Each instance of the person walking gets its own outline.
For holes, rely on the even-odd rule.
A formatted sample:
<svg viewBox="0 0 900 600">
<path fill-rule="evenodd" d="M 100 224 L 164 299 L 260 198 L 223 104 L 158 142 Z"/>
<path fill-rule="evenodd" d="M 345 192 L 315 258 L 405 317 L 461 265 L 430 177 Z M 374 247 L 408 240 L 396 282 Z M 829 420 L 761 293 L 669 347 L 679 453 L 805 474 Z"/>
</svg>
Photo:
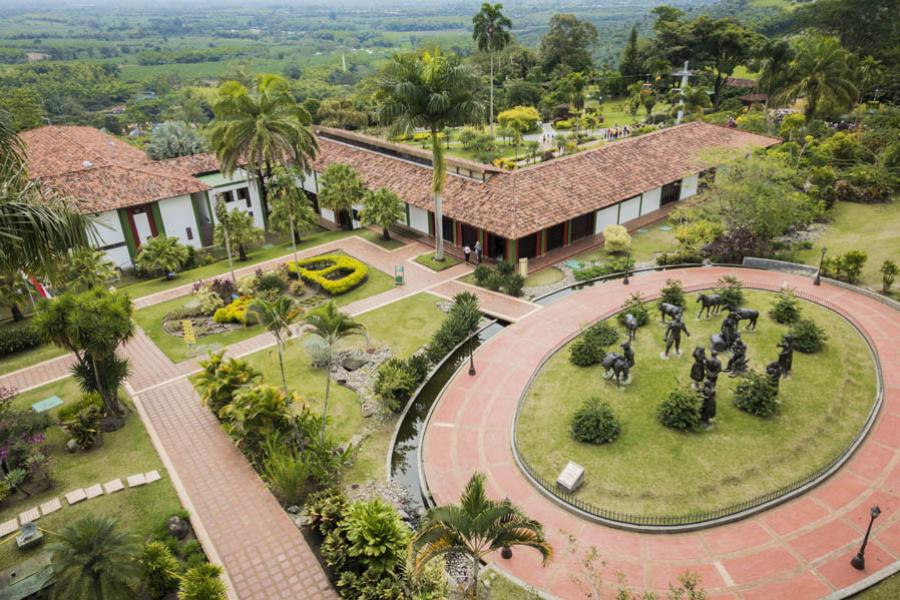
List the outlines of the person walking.
<svg viewBox="0 0 900 600">
<path fill-rule="evenodd" d="M 476 264 L 481 264 L 482 260 L 482 245 L 479 239 L 475 244 L 475 252 Z"/>
<path fill-rule="evenodd" d="M 469 245 L 465 245 L 463 249 L 465 261 L 467 263 L 469 263 L 470 259 L 471 249 Z"/>
</svg>

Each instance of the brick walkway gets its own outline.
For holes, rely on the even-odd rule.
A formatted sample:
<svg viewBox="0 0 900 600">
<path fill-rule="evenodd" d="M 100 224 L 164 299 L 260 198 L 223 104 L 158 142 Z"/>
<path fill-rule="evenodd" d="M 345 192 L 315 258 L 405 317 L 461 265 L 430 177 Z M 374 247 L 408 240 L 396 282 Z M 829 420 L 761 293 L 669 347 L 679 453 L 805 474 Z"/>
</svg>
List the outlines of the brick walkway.
<svg viewBox="0 0 900 600">
<path fill-rule="evenodd" d="M 609 528 L 581 519 L 548 500 L 527 481 L 512 456 L 510 427 L 518 401 L 543 359 L 586 322 L 617 311 L 627 293 L 640 291 L 652 297 L 673 273 L 653 272 L 634 276 L 631 286 L 600 285 L 584 289 L 507 328 L 477 351 L 478 376 L 457 375 L 440 400 L 431 421 L 442 426 L 426 428 L 423 450 L 425 473 L 437 503 L 455 502 L 474 470 L 487 473 L 488 491 L 495 498 L 508 497 L 541 522 L 556 550 L 556 559 L 543 570 L 535 553 L 522 548 L 508 562 L 494 556 L 493 562 L 520 579 L 560 598 L 581 597 L 570 577 L 581 570 L 580 557 L 568 553 L 563 531 L 576 536 L 584 549 L 595 544 L 606 562 L 605 582 L 615 584 L 617 571 L 625 574 L 633 587 L 661 591 L 686 569 L 698 573 L 712 598 L 779 599 L 801 600 L 824 597 L 900 560 L 900 368 L 900 320 L 896 311 L 872 299 L 826 283 L 816 289 L 809 279 L 772 272 L 741 270 L 736 273 L 748 287 L 779 289 L 785 281 L 805 295 L 827 299 L 828 306 L 851 318 L 867 332 L 877 349 L 884 368 L 885 401 L 874 427 L 850 461 L 828 480 L 798 499 L 736 523 L 687 534 L 642 534 Z M 868 523 L 868 508 L 877 502 L 882 510 L 867 548 L 867 571 L 858 572 L 849 565 Z M 688 289 L 710 288 L 726 269 L 700 268 L 676 272 Z"/>
</svg>

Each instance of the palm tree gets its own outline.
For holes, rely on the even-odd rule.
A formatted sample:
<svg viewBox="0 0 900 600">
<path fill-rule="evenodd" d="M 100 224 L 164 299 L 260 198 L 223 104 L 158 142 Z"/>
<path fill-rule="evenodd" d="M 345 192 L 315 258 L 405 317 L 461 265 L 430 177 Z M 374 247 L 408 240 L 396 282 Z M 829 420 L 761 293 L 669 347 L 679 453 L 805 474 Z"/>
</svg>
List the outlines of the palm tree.
<svg viewBox="0 0 900 600">
<path fill-rule="evenodd" d="M 103 600 L 133 595 L 132 582 L 140 575 L 131 534 L 116 530 L 117 521 L 113 518 L 100 516 L 87 516 L 66 527 L 59 535 L 60 540 L 47 547 L 51 554 L 56 584 L 52 593 L 55 600 Z"/>
<path fill-rule="evenodd" d="M 703 109 L 711 107 L 712 105 L 709 95 L 705 89 L 698 87 L 685 86 L 684 88 L 674 88 L 670 90 L 668 99 L 671 106 L 670 113 L 671 117 L 676 117 L 681 109 L 683 109 L 685 117 L 692 118 L 696 118 L 703 115 Z"/>
<path fill-rule="evenodd" d="M 494 93 L 494 52 L 502 51 L 509 43 L 511 39 L 509 30 L 512 26 L 511 20 L 501 13 L 503 6 L 500 2 L 496 4 L 483 3 L 480 10 L 473 18 L 473 38 L 480 51 L 489 53 L 490 64 L 490 110 L 489 117 L 490 135 L 494 136 L 494 119 L 493 115 Z"/>
<path fill-rule="evenodd" d="M 226 245 L 226 250 L 230 252 L 229 244 L 235 244 L 238 250 L 239 261 L 244 262 L 248 260 L 247 247 L 263 240 L 265 231 L 255 226 L 253 215 L 242 210 L 225 211 L 224 217 L 215 228 L 214 239 L 217 243 Z M 229 243 L 226 243 L 226 235 Z"/>
<path fill-rule="evenodd" d="M 231 250 L 231 240 L 228 225 L 228 211 L 227 206 L 223 198 L 219 195 L 214 212 L 215 216 L 220 226 L 213 233 L 220 233 L 221 242 L 224 246 L 228 262 L 232 283 L 236 290 L 237 286 L 237 281 L 233 263 L 233 256 Z"/>
<path fill-rule="evenodd" d="M 275 230 L 290 235 L 295 264 L 298 260 L 297 247 L 301 232 L 315 228 L 319 223 L 318 216 L 313 209 L 305 192 L 297 183 L 297 179 L 303 180 L 303 173 L 297 168 L 285 168 L 279 166 L 273 172 L 271 187 L 273 198 L 270 225 Z"/>
<path fill-rule="evenodd" d="M 858 95 L 850 62 L 850 55 L 840 44 L 837 38 L 815 34 L 808 34 L 799 40 L 796 46 L 796 53 L 788 72 L 788 82 L 780 95 L 783 98 L 793 100 L 804 96 L 806 103 L 804 114 L 807 122 L 816 117 L 824 105 L 829 104 L 847 108 Z"/>
<path fill-rule="evenodd" d="M 295 322 L 300 313 L 299 309 L 290 297 L 281 295 L 274 299 L 256 297 L 249 309 L 258 315 L 260 321 L 275 338 L 284 392 L 288 394 L 288 389 L 284 361 L 284 349 L 287 341 L 291 334 L 290 326 Z"/>
<path fill-rule="evenodd" d="M 340 312 L 334 301 L 330 301 L 324 305 L 310 312 L 305 318 L 306 323 L 312 327 L 311 336 L 324 347 L 328 357 L 326 368 L 326 385 L 322 416 L 321 437 L 324 440 L 330 389 L 330 374 L 336 344 L 342 339 L 354 335 L 364 335 L 364 326 L 360 323 L 355 321 L 347 314 Z"/>
<path fill-rule="evenodd" d="M 404 208 L 401 199 L 390 189 L 383 187 L 367 193 L 363 205 L 363 209 L 360 213 L 360 218 L 363 223 L 377 225 L 382 227 L 382 240 L 391 240 L 389 226 L 401 220 L 404 215 Z"/>
<path fill-rule="evenodd" d="M 138 254 L 136 263 L 139 268 L 148 272 L 162 273 L 166 279 L 173 279 L 176 271 L 180 270 L 189 256 L 189 252 L 186 246 L 180 243 L 178 238 L 161 235 L 146 241 Z"/>
<path fill-rule="evenodd" d="M 769 40 L 760 48 L 758 57 L 753 65 L 760 74 L 758 82 L 760 90 L 767 95 L 767 104 L 772 100 L 776 93 L 784 84 L 785 77 L 788 72 L 788 68 L 793 56 L 793 51 L 789 42 L 785 40 Z"/>
<path fill-rule="evenodd" d="M 236 81 L 225 82 L 219 89 L 220 100 L 213 107 L 215 118 L 211 126 L 210 141 L 225 175 L 230 176 L 240 164 L 244 164 L 254 173 L 259 184 L 264 220 L 267 220 L 267 180 L 276 164 L 292 163 L 308 173 L 318 148 L 317 141 L 307 126 L 311 123 L 310 115 L 292 96 L 288 82 L 281 77 L 273 75 L 258 75 L 255 88 L 252 92 Z"/>
<path fill-rule="evenodd" d="M 477 597 L 478 573 L 481 559 L 496 550 L 516 546 L 532 547 L 539 551 L 545 565 L 552 557 L 553 549 L 545 539 L 541 524 L 527 517 L 507 499 L 499 502 L 488 499 L 484 489 L 484 474 L 475 473 L 464 490 L 459 505 L 440 506 L 430 509 L 424 518 L 410 545 L 410 561 L 416 574 L 420 573 L 426 564 L 432 559 L 452 552 L 467 555 L 473 562 L 473 586 Z"/>
<path fill-rule="evenodd" d="M 354 205 L 361 203 L 365 196 L 365 187 L 358 173 L 350 166 L 335 162 L 327 167 L 319 179 L 319 193 L 318 198 L 320 206 L 332 210 L 336 222 L 340 222 L 342 214 L 350 213 Z M 344 222 L 344 229 L 352 229 L 352 219 L 348 217 Z"/>
<path fill-rule="evenodd" d="M 82 247 L 73 251 L 67 260 L 66 269 L 66 277 L 68 285 L 83 291 L 96 287 L 101 287 L 108 284 L 112 281 L 118 279 L 118 272 L 113 262 L 109 260 L 103 251 L 88 247 Z"/>
<path fill-rule="evenodd" d="M 412 53 L 395 55 L 379 76 L 377 97 L 382 103 L 379 110 L 379 121 L 390 124 L 392 135 L 410 134 L 418 127 L 430 129 L 433 167 L 432 191 L 434 198 L 435 230 L 436 245 L 435 260 L 444 261 L 444 254 L 442 228 L 443 216 L 441 197 L 446 179 L 446 169 L 443 146 L 439 141 L 438 134 L 448 126 L 459 125 L 475 120 L 481 113 L 483 108 L 474 95 L 479 80 L 469 67 L 462 65 L 457 55 L 446 55 L 438 49 L 420 55 Z"/>
</svg>

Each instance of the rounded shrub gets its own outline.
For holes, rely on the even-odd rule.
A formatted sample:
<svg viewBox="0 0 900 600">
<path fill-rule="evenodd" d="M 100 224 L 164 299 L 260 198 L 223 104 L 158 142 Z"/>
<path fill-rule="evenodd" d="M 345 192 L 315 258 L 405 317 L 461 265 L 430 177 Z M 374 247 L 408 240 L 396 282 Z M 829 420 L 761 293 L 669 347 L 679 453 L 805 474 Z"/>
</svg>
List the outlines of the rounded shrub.
<svg viewBox="0 0 900 600">
<path fill-rule="evenodd" d="M 769 312 L 769 316 L 778 323 L 783 324 L 794 324 L 801 318 L 801 309 L 797 298 L 791 290 L 783 290 L 779 295 Z"/>
<path fill-rule="evenodd" d="M 791 327 L 789 335 L 793 336 L 794 340 L 794 348 L 800 352 L 809 354 L 818 352 L 823 349 L 827 340 L 827 333 L 811 319 L 800 319 Z"/>
<path fill-rule="evenodd" d="M 702 400 L 698 394 L 689 387 L 677 387 L 670 392 L 668 396 L 657 408 L 657 417 L 661 424 L 670 428 L 682 431 L 693 430 L 699 426 L 702 406 Z"/>
<path fill-rule="evenodd" d="M 585 443 L 598 444 L 610 443 L 617 438 L 621 430 L 621 425 L 608 403 L 595 398 L 588 401 L 574 414 L 570 427 L 571 434 L 575 440 Z"/>
<path fill-rule="evenodd" d="M 586 328 L 579 338 L 570 346 L 570 361 L 577 366 L 590 366 L 598 363 L 603 359 L 607 347 L 615 343 L 619 337 L 619 332 L 611 325 L 605 321 L 603 321 Z"/>
<path fill-rule="evenodd" d="M 734 404 L 739 409 L 750 414 L 762 417 L 770 417 L 778 411 L 779 403 L 776 385 L 772 384 L 768 376 L 754 371 L 749 371 L 740 380 L 735 390 Z"/>
<path fill-rule="evenodd" d="M 625 315 L 629 313 L 633 315 L 637 321 L 639 326 L 644 326 L 650 321 L 650 311 L 647 305 L 644 301 L 640 293 L 635 293 L 630 295 L 624 304 L 621 311 L 617 317 L 619 323 L 623 326 L 625 325 Z"/>
<path fill-rule="evenodd" d="M 262 275 L 257 281 L 257 292 L 263 292 L 268 291 L 283 292 L 287 287 L 287 283 L 278 273 L 270 272 Z"/>
<path fill-rule="evenodd" d="M 627 251 L 631 245 L 631 237 L 624 226 L 615 224 L 610 224 L 605 227 L 603 231 L 604 247 L 608 252 L 615 253 L 619 253 Z"/>
<path fill-rule="evenodd" d="M 661 293 L 660 302 L 664 302 L 670 304 L 683 308 L 686 306 L 686 300 L 684 294 L 682 282 L 680 280 L 670 279 L 666 279 L 666 286 L 661 289 Z"/>
</svg>

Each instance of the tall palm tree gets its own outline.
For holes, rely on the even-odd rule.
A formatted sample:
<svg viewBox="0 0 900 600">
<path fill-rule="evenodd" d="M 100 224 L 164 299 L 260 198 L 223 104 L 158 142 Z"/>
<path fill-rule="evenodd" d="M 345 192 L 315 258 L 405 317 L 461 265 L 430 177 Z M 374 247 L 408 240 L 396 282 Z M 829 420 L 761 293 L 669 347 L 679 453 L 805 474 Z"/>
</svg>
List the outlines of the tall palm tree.
<svg viewBox="0 0 900 600">
<path fill-rule="evenodd" d="M 410 560 L 415 573 L 419 573 L 430 560 L 451 552 L 467 555 L 473 562 L 473 586 L 477 598 L 477 585 L 480 560 L 493 551 L 514 546 L 527 546 L 539 551 L 545 565 L 552 557 L 553 549 L 545 539 L 541 524 L 527 517 L 507 499 L 499 502 L 488 499 L 484 489 L 484 474 L 475 473 L 464 490 L 459 505 L 440 506 L 430 509 L 424 518 L 410 545 Z"/>
<path fill-rule="evenodd" d="M 131 534 L 117 530 L 117 520 L 102 516 L 87 516 L 66 527 L 59 535 L 59 541 L 49 545 L 56 582 L 53 592 L 54 600 L 104 600 L 133 596 L 132 584 L 139 575 L 139 568 L 135 556 L 135 549 Z"/>
<path fill-rule="evenodd" d="M 284 392 L 288 395 L 288 389 L 284 361 L 284 348 L 291 335 L 290 327 L 297 319 L 300 314 L 300 309 L 290 297 L 281 295 L 273 299 L 262 297 L 256 297 L 249 309 L 258 315 L 260 321 L 275 338 Z"/>
<path fill-rule="evenodd" d="M 303 179 L 303 172 L 296 168 L 277 167 L 274 171 L 271 181 L 271 189 L 273 196 L 271 220 L 270 226 L 274 229 L 291 236 L 293 254 L 295 264 L 298 260 L 297 247 L 301 232 L 311 230 L 319 224 L 318 216 L 313 209 L 305 192 L 297 183 L 298 179 Z"/>
<path fill-rule="evenodd" d="M 381 73 L 377 83 L 378 89 L 376 96 L 381 103 L 378 113 L 379 119 L 382 123 L 390 124 L 392 135 L 411 134 L 417 127 L 430 130 L 433 168 L 432 191 L 434 198 L 435 232 L 436 243 L 435 260 L 444 261 L 444 251 L 442 225 L 443 215 L 441 197 L 446 182 L 446 168 L 443 145 L 437 135 L 448 126 L 459 125 L 476 120 L 484 108 L 474 95 L 479 79 L 470 68 L 462 64 L 456 55 L 446 55 L 436 48 L 433 52 L 397 54 Z"/>
<path fill-rule="evenodd" d="M 759 87 L 768 97 L 766 103 L 770 102 L 779 90 L 783 87 L 788 68 L 793 56 L 793 50 L 789 42 L 785 40 L 769 40 L 760 48 L 758 56 L 753 65 L 760 74 L 758 82 Z"/>
<path fill-rule="evenodd" d="M 840 44 L 837 38 L 815 34 L 808 34 L 799 40 L 796 46 L 796 53 L 788 71 L 788 81 L 780 96 L 792 100 L 802 97 L 806 100 L 804 115 L 808 122 L 820 113 L 823 105 L 832 104 L 843 108 L 849 106 L 857 97 L 858 92 L 854 83 L 854 75 L 851 68 L 850 55 Z"/>
<path fill-rule="evenodd" d="M 324 305 L 310 312 L 305 318 L 306 323 L 312 327 L 311 336 L 324 347 L 328 357 L 326 368 L 326 385 L 322 416 L 321 437 L 324 440 L 330 391 L 330 372 L 332 367 L 335 348 L 340 340 L 353 335 L 364 335 L 364 326 L 339 310 L 334 301 L 330 301 Z"/>
<path fill-rule="evenodd" d="M 679 111 L 683 109 L 685 117 L 689 120 L 703 116 L 703 108 L 708 108 L 712 106 L 712 102 L 705 88 L 686 86 L 683 88 L 674 88 L 670 90 L 668 99 L 671 106 L 670 115 L 674 117 L 678 115 Z"/>
<path fill-rule="evenodd" d="M 267 180 L 276 164 L 293 164 L 308 173 L 318 148 L 317 141 L 307 126 L 311 123 L 310 115 L 292 96 L 288 82 L 281 77 L 273 75 L 258 75 L 254 91 L 235 81 L 225 82 L 219 89 L 220 100 L 213 107 L 215 118 L 211 125 L 210 141 L 225 174 L 229 177 L 241 163 L 254 172 L 259 185 L 264 218 L 267 221 Z"/>
<path fill-rule="evenodd" d="M 511 39 L 509 30 L 512 26 L 511 20 L 501 13 L 503 7 L 502 3 L 491 4 L 486 2 L 482 4 L 480 11 L 473 18 L 473 38 L 480 51 L 489 53 L 490 64 L 490 107 L 489 122 L 491 138 L 494 136 L 494 115 L 493 111 L 494 97 L 494 54 L 504 49 L 509 43 Z"/>
</svg>

